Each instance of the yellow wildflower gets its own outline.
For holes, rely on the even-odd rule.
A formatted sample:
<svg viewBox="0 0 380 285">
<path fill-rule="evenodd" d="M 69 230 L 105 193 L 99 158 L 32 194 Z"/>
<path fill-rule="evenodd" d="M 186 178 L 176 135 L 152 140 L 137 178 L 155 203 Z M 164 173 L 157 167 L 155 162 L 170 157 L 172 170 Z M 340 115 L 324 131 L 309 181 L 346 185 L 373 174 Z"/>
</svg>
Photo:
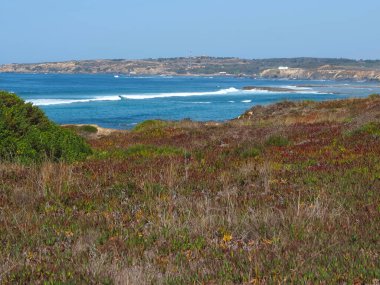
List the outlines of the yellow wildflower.
<svg viewBox="0 0 380 285">
<path fill-rule="evenodd" d="M 231 234 L 226 234 L 228 233 L 224 234 L 223 239 L 224 242 L 230 242 L 232 239 L 233 238 Z"/>
</svg>

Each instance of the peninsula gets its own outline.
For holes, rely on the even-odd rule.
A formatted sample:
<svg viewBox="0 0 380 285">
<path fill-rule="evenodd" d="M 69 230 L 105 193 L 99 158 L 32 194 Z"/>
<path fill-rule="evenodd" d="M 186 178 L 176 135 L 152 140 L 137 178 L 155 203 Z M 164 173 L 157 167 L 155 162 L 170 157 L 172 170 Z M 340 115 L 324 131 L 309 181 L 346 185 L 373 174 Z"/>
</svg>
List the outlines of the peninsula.
<svg viewBox="0 0 380 285">
<path fill-rule="evenodd" d="M 0 65 L 0 73 L 36 73 L 93 74 L 100 73 L 136 75 L 190 76 L 242 76 L 258 78 L 272 78 L 305 79 L 375 81 L 380 81 L 380 60 L 360 60 L 325 58 L 287 58 L 265 59 L 243 59 L 231 57 L 220 57 L 198 56 L 196 57 L 187 57 L 148 59 L 134 60 L 120 59 L 88 60 L 57 62 L 51 62 L 27 64 L 10 64 Z"/>
</svg>

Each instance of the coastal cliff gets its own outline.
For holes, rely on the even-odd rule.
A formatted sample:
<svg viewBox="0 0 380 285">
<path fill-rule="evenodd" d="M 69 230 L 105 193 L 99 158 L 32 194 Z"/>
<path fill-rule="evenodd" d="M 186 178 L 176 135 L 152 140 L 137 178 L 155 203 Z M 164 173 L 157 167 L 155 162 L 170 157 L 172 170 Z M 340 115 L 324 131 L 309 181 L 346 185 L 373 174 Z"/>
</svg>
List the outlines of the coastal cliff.
<svg viewBox="0 0 380 285">
<path fill-rule="evenodd" d="M 356 69 L 349 69 L 341 67 L 329 66 L 322 66 L 322 67 L 314 69 L 297 68 L 279 69 L 269 69 L 263 70 L 260 74 L 261 77 L 266 78 L 277 78 L 300 79 L 328 80 L 367 80 L 371 81 L 373 80 L 380 81 L 380 70 Z"/>
</svg>

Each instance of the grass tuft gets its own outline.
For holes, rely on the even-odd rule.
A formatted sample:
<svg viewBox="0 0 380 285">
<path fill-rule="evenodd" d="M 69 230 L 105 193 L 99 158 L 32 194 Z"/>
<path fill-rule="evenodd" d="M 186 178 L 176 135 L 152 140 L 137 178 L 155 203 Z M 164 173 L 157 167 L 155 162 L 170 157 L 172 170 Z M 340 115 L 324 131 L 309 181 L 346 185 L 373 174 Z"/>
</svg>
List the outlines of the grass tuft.
<svg viewBox="0 0 380 285">
<path fill-rule="evenodd" d="M 288 139 L 282 136 L 278 135 L 272 135 L 266 140 L 265 144 L 268 146 L 274 146 L 281 147 L 288 146 L 290 143 Z"/>
</svg>

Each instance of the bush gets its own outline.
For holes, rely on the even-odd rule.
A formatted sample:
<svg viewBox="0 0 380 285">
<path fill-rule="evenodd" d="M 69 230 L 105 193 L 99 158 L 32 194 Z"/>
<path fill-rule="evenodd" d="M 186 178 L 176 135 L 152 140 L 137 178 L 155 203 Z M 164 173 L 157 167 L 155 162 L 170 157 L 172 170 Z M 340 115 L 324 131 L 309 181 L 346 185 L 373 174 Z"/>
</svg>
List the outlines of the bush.
<svg viewBox="0 0 380 285">
<path fill-rule="evenodd" d="M 372 94 L 368 96 L 370 97 L 368 98 L 373 99 L 379 99 L 380 98 L 380 94 Z"/>
<path fill-rule="evenodd" d="M 167 132 L 166 127 L 168 127 L 169 123 L 164 121 L 158 120 L 147 120 L 137 124 L 133 130 L 133 131 L 142 134 L 147 138 L 153 138 L 162 137 L 166 136 Z"/>
<path fill-rule="evenodd" d="M 73 161 L 84 158 L 91 153 L 91 150 L 84 140 L 68 129 L 64 129 L 50 121 L 40 109 L 29 103 L 26 103 L 16 95 L 4 91 L 0 91 L 0 160 L 7 160 L 25 162 L 37 162 L 45 159 L 49 159 L 57 161 Z"/>
<path fill-rule="evenodd" d="M 82 125 L 84 126 L 80 126 L 79 129 L 81 132 L 92 133 L 97 133 L 98 131 L 97 127 L 90 125 Z"/>
<path fill-rule="evenodd" d="M 166 126 L 167 126 L 167 122 L 166 122 L 159 120 L 147 120 L 138 124 L 134 127 L 133 131 L 140 132 L 148 131 L 154 129 L 160 129 Z"/>
<path fill-rule="evenodd" d="M 270 136 L 266 142 L 266 145 L 271 146 L 276 146 L 280 147 L 289 145 L 289 140 L 287 138 L 280 136 Z"/>
</svg>

